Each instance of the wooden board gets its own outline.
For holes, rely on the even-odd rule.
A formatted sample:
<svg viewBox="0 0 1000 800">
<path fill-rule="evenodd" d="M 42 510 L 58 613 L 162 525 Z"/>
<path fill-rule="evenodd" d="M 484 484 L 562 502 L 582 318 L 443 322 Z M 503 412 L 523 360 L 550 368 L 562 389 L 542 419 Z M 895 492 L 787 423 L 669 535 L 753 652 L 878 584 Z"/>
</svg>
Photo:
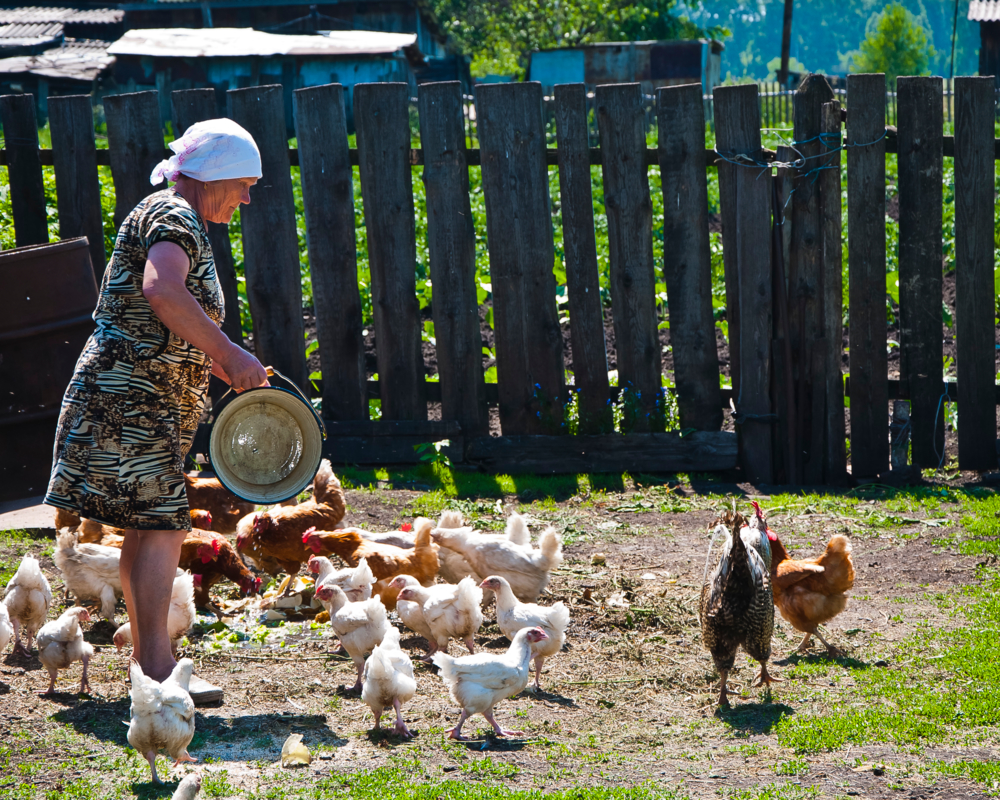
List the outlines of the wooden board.
<svg viewBox="0 0 1000 800">
<path fill-rule="evenodd" d="M 705 137 L 704 109 L 700 84 L 659 89 L 657 94 L 660 170 L 664 207 L 664 274 L 667 288 L 672 351 L 681 429 L 694 428 L 701 430 L 720 430 L 723 412 L 712 399 L 719 394 L 719 365 L 712 305 L 711 262 L 709 243 L 707 176 L 700 159 Z"/>
<path fill-rule="evenodd" d="M 851 465 L 853 479 L 873 477 L 888 469 L 889 461 L 885 291 L 886 287 L 885 244 L 885 80 L 883 74 L 857 74 L 848 77 L 848 91 L 851 98 L 851 110 L 848 115 L 846 133 L 848 174 L 849 294 L 850 321 L 849 338 L 851 389 L 850 417 L 851 435 Z"/>
<path fill-rule="evenodd" d="M 613 431 L 613 412 L 609 402 L 608 367 L 596 245 L 587 120 L 587 102 L 585 84 L 561 84 L 555 87 L 555 114 L 559 161 L 560 202 L 563 227 L 563 245 L 568 297 L 574 386 L 578 393 L 579 433 L 594 435 Z"/>
<path fill-rule="evenodd" d="M 301 178 L 321 369 L 324 377 L 323 416 L 330 420 L 368 420 L 369 408 L 365 385 L 366 373 L 364 350 L 362 303 L 358 284 L 354 207 L 353 172 L 349 162 L 344 89 L 339 83 L 296 90 L 293 97 L 297 138 L 301 157 Z"/>
<path fill-rule="evenodd" d="M 562 430 L 562 405 L 559 401 L 564 391 L 562 343 L 555 298 L 554 255 L 542 114 L 542 91 L 538 82 L 479 85 L 476 90 L 479 135 L 482 155 L 482 180 L 487 219 L 499 393 L 499 413 L 503 434 L 553 433 Z"/>
<path fill-rule="evenodd" d="M 323 456 L 329 459 L 334 466 L 348 465 L 416 464 L 421 462 L 421 453 L 418 446 L 436 441 L 442 438 L 435 434 L 425 435 L 369 436 L 358 437 L 348 436 L 329 437 L 323 443 Z M 463 461 L 464 439 L 460 437 L 452 437 L 450 445 L 443 447 L 442 451 L 451 461 L 457 463 Z"/>
<path fill-rule="evenodd" d="M 98 286 L 100 287 L 106 265 L 106 259 L 99 177 L 97 166 L 92 100 L 88 94 L 49 97 L 48 105 L 56 188 L 60 239 L 66 239 L 84 235 L 88 238 L 91 258 Z"/>
<path fill-rule="evenodd" d="M 942 192 L 943 153 L 942 148 L 943 111 L 942 79 L 938 77 L 900 77 L 897 81 L 898 122 L 899 248 L 900 374 L 902 380 L 909 382 L 912 399 L 910 415 L 912 464 L 921 468 L 937 468 L 944 454 L 944 416 L 933 388 L 939 381 L 943 357 Z"/>
<path fill-rule="evenodd" d="M 993 157 L 994 127 L 993 111 L 994 97 L 993 77 L 958 77 L 955 82 L 955 225 L 957 376 L 964 389 L 958 403 L 959 468 L 965 470 L 994 470 L 997 466 L 996 440 L 997 420 L 995 397 L 996 354 L 994 335 L 994 192 L 995 166 Z"/>
<path fill-rule="evenodd" d="M 166 181 L 154 186 L 149 182 L 152 169 L 164 158 L 164 138 L 161 130 L 158 93 L 153 91 L 105 96 L 104 100 L 109 156 L 115 191 L 115 203 L 114 223 L 116 228 L 120 227 L 124 219 L 143 198 L 156 191 L 166 188 Z"/>
<path fill-rule="evenodd" d="M 274 365 L 301 388 L 307 384 L 301 290 L 301 271 L 286 130 L 284 119 L 282 86 L 270 85 L 228 91 L 229 116 L 248 131 L 257 144 L 261 154 L 263 176 L 250 191 L 251 203 L 240 208 L 247 296 L 252 318 L 256 356 L 266 365 Z"/>
<path fill-rule="evenodd" d="M 44 244 L 49 242 L 42 167 L 38 153 L 38 128 L 35 115 L 34 97 L 30 94 L 0 96 L 0 120 L 3 130 L 4 144 L 8 157 L 8 174 L 11 208 L 14 223 L 16 247 Z"/>
<path fill-rule="evenodd" d="M 371 287 L 379 378 L 382 385 L 381 411 L 385 419 L 427 419 L 427 407 L 423 389 L 424 364 L 422 354 L 420 310 L 415 291 L 416 249 L 411 166 L 408 159 L 410 147 L 409 110 L 409 88 L 405 83 L 358 84 L 354 91 L 354 120 L 356 125 L 362 191 L 371 276 Z"/>
<path fill-rule="evenodd" d="M 421 141 L 425 159 L 423 174 L 426 196 L 428 249 L 433 290 L 432 308 L 436 351 L 442 396 L 442 419 L 459 421 L 468 435 L 488 434 L 488 419 L 483 372 L 482 346 L 476 288 L 475 233 L 470 202 L 461 84 L 457 82 L 423 84 L 419 89 L 419 113 Z"/>
</svg>

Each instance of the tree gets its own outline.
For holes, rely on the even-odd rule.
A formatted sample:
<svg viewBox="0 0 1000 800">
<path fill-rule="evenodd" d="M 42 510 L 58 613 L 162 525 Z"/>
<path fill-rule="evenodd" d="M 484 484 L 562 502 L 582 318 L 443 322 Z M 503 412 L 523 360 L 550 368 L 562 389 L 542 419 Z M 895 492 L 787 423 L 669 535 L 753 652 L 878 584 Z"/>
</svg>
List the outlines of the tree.
<svg viewBox="0 0 1000 800">
<path fill-rule="evenodd" d="M 895 2 L 887 6 L 883 12 L 874 14 L 869 21 L 867 36 L 853 56 L 851 72 L 884 73 L 888 86 L 894 86 L 896 78 L 902 76 L 929 74 L 929 64 L 935 53 L 926 33 L 915 17 L 901 3 Z"/>
</svg>

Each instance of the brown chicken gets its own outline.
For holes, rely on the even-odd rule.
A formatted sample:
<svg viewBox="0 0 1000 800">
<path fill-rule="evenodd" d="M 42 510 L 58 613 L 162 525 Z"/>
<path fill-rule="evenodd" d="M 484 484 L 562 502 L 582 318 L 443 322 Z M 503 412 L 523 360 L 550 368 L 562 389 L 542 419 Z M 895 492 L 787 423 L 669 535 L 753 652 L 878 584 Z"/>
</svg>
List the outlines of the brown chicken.
<svg viewBox="0 0 1000 800">
<path fill-rule="evenodd" d="M 244 596 L 257 594 L 261 584 L 261 578 L 254 576 L 240 558 L 232 544 L 223 536 L 210 531 L 194 530 L 188 534 L 182 546 L 179 567 L 190 572 L 194 575 L 194 595 L 196 606 L 209 609 L 221 619 L 223 613 L 211 600 L 209 592 L 214 585 L 227 578 L 240 587 Z"/>
<path fill-rule="evenodd" d="M 229 534 L 236 532 L 237 524 L 243 517 L 255 510 L 255 504 L 240 499 L 227 490 L 217 478 L 198 478 L 186 474 L 185 478 L 188 503 L 191 508 L 207 511 L 210 515 L 210 525 L 196 525 L 203 530 L 212 530 L 218 533 Z"/>
<path fill-rule="evenodd" d="M 312 499 L 298 505 L 287 507 L 277 506 L 269 510 L 244 516 L 237 525 L 237 550 L 258 568 L 275 577 L 282 571 L 293 577 L 312 553 L 303 542 L 303 534 L 311 528 L 330 531 L 335 529 L 344 517 L 346 509 L 345 497 L 340 482 L 333 473 L 330 462 L 324 458 L 314 479 Z M 289 580 L 286 592 L 293 586 Z"/>
<path fill-rule="evenodd" d="M 121 547 L 121 540 L 124 534 L 123 530 L 97 522 L 87 518 L 81 518 L 75 514 L 58 508 L 55 517 L 55 526 L 58 531 L 68 527 L 79 534 L 78 543 L 95 543 L 107 546 Z M 206 530 L 211 528 L 212 518 L 208 511 L 191 509 L 190 514 L 192 528 Z"/>
<path fill-rule="evenodd" d="M 778 537 L 766 524 L 759 506 L 754 503 L 759 522 L 767 530 L 772 552 L 771 573 L 774 603 L 785 620 L 805 635 L 796 652 L 802 653 L 808 646 L 813 634 L 823 642 L 830 656 L 842 655 L 842 651 L 825 640 L 817 627 L 831 620 L 845 609 L 848 599 L 845 593 L 853 588 L 855 573 L 851 557 L 852 545 L 848 538 L 840 534 L 834 535 L 829 541 L 823 554 L 813 559 L 792 560 Z"/>
</svg>

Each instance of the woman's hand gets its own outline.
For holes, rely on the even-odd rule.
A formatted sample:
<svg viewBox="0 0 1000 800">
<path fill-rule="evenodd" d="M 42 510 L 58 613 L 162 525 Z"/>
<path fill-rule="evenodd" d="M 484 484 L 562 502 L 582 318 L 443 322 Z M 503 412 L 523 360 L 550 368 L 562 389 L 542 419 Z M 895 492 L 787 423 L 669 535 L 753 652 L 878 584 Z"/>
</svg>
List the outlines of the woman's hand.
<svg viewBox="0 0 1000 800">
<path fill-rule="evenodd" d="M 225 375 L 221 377 L 229 383 L 234 391 L 238 393 L 248 389 L 264 386 L 269 386 L 266 369 L 254 356 L 239 346 L 233 345 L 225 361 L 220 366 Z M 217 366 L 213 363 L 213 373 Z"/>
</svg>

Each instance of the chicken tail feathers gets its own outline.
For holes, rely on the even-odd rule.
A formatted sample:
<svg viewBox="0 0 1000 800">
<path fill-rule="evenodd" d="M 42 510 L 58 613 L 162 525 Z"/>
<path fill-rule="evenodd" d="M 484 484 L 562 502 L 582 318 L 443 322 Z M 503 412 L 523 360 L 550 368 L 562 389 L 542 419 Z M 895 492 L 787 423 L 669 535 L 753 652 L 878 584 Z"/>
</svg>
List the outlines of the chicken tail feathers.
<svg viewBox="0 0 1000 800">
<path fill-rule="evenodd" d="M 313 487 L 313 500 L 318 504 L 326 503 L 329 499 L 328 495 L 333 490 L 338 490 L 342 487 L 338 478 L 334 475 L 330 461 L 327 459 L 323 459 L 317 472 L 314 478 Z"/>
<path fill-rule="evenodd" d="M 465 577 L 459 582 L 457 591 L 459 603 L 461 607 L 473 607 L 478 608 L 482 602 L 483 596 L 483 590 L 469 577 Z"/>
<path fill-rule="evenodd" d="M 725 525 L 720 523 L 714 527 L 706 555 L 706 559 L 703 577 L 703 585 L 708 582 L 709 569 L 711 565 L 711 557 L 717 536 L 721 533 L 724 536 L 728 536 L 729 532 Z"/>
<path fill-rule="evenodd" d="M 130 674 L 131 682 L 130 695 L 133 703 L 139 710 L 156 713 L 162 705 L 162 698 L 159 684 L 146 676 L 137 662 L 133 660 L 130 665 Z"/>
<path fill-rule="evenodd" d="M 520 514 L 514 513 L 508 518 L 505 531 L 507 539 L 513 544 L 520 546 L 524 546 L 529 544 L 530 538 L 527 525 L 523 517 Z"/>
<path fill-rule="evenodd" d="M 437 527 L 442 528 L 459 528 L 463 526 L 464 520 L 461 512 L 454 510 L 447 510 L 442 512 L 440 519 L 438 523 Z"/>
<path fill-rule="evenodd" d="M 851 553 L 853 548 L 849 539 L 845 536 L 841 534 L 835 534 L 829 541 L 826 548 L 826 555 L 835 554 L 842 555 Z"/>
<path fill-rule="evenodd" d="M 414 545 L 415 549 L 427 548 L 432 544 L 431 532 L 434 528 L 434 521 L 421 517 L 415 520 L 414 526 L 416 530 Z"/>
<path fill-rule="evenodd" d="M 570 614 L 569 609 L 561 600 L 551 606 L 549 617 L 549 624 L 557 630 L 564 630 L 568 627 L 570 620 Z"/>
<path fill-rule="evenodd" d="M 74 548 L 79 539 L 79 535 L 77 532 L 67 529 L 58 531 L 57 536 L 57 550 L 69 550 Z"/>
<path fill-rule="evenodd" d="M 552 527 L 548 527 L 543 532 L 539 538 L 539 547 L 549 564 L 548 569 L 551 570 L 558 566 L 563 560 L 562 551 L 562 542 L 561 538 Z"/>
<path fill-rule="evenodd" d="M 454 663 L 455 659 L 447 654 L 439 651 L 431 656 L 432 662 L 439 668 L 441 677 L 446 684 L 450 684 L 455 680 L 454 669 Z"/>
</svg>

